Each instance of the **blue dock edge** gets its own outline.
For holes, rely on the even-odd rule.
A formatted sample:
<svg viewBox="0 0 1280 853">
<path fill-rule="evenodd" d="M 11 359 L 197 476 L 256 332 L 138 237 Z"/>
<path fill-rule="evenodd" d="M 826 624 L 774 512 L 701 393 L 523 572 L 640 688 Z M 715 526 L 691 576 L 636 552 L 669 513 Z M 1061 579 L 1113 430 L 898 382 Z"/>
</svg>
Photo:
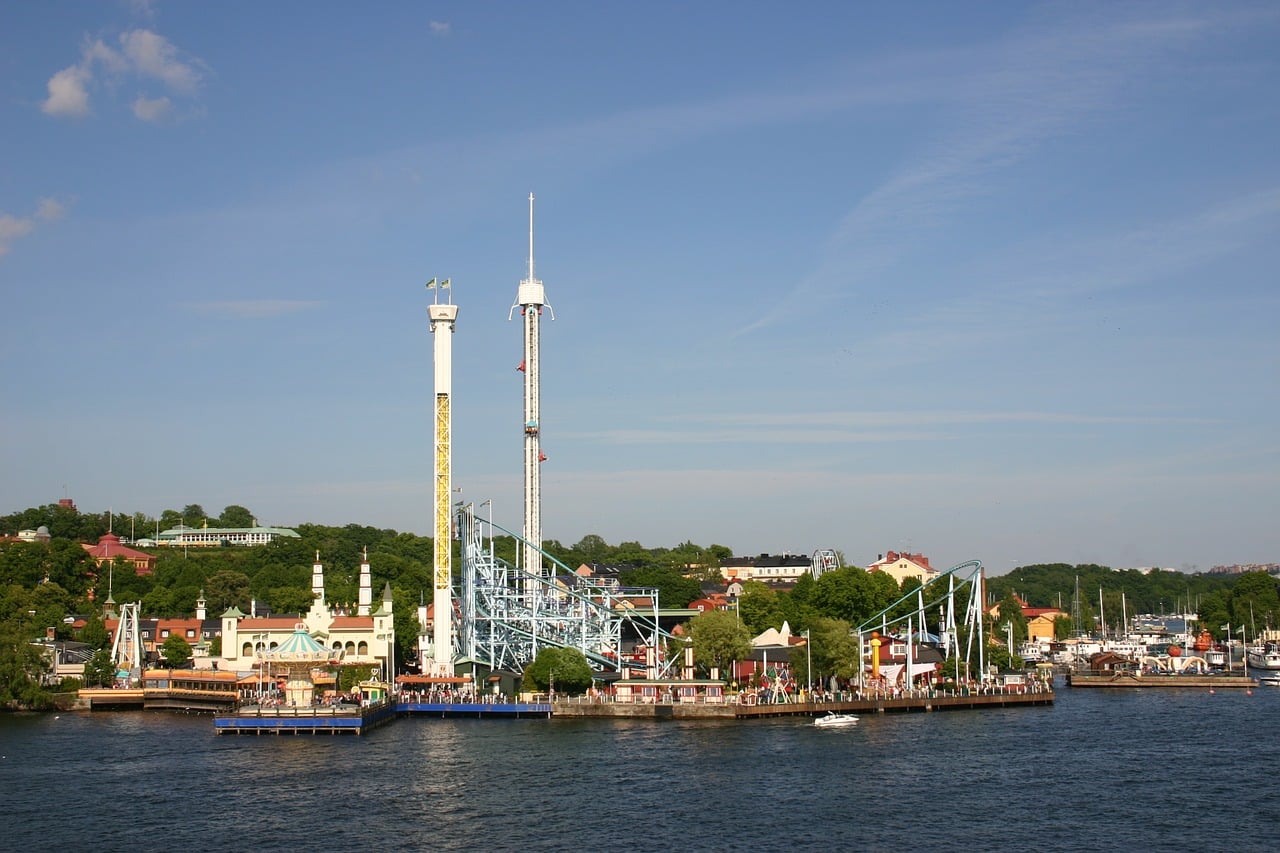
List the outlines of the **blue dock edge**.
<svg viewBox="0 0 1280 853">
<path fill-rule="evenodd" d="M 257 735 L 268 734 L 362 734 L 401 716 L 486 719 L 542 717 L 551 717 L 551 706 L 547 704 L 519 703 L 510 704 L 397 702 L 364 707 L 272 708 L 243 707 L 232 713 L 216 715 L 214 719 L 215 734 Z"/>
<path fill-rule="evenodd" d="M 516 718 L 537 717 L 550 718 L 553 707 L 549 704 L 523 703 L 499 704 L 479 703 L 437 703 L 400 701 L 397 705 L 398 714 L 409 716 L 417 716 L 490 719 L 497 718 Z"/>
</svg>

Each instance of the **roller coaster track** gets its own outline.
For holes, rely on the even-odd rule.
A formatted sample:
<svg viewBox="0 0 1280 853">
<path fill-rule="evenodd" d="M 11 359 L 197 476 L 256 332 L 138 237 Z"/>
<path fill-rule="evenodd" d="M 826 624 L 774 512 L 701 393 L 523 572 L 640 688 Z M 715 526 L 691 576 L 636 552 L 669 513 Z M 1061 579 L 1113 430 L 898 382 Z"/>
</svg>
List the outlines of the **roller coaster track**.
<svg viewBox="0 0 1280 853">
<path fill-rule="evenodd" d="M 457 508 L 455 515 L 462 556 L 460 587 L 454 622 L 457 654 L 497 670 L 521 672 L 545 646 L 580 650 L 596 671 L 621 672 L 628 665 L 624 662 L 626 638 L 639 639 L 650 649 L 662 649 L 673 636 L 659 628 L 658 590 L 622 588 L 611 581 L 586 579 L 539 547 L 534 548 L 551 566 L 550 570 L 515 566 L 495 556 L 491 545 L 495 529 L 516 539 L 518 553 L 529 553 L 530 543 L 517 534 L 476 516 L 472 503 Z M 667 676 L 677 663 L 674 655 L 648 662 L 652 677 Z M 489 548 L 485 548 L 484 526 L 489 526 Z"/>
</svg>

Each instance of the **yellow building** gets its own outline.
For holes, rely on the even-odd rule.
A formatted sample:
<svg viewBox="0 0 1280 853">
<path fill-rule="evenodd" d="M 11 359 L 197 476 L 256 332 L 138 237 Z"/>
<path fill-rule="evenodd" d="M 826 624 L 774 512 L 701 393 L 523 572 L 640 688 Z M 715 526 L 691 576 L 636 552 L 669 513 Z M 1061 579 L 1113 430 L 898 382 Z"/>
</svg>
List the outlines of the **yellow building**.
<svg viewBox="0 0 1280 853">
<path fill-rule="evenodd" d="M 889 575 L 901 586 L 902 581 L 909 577 L 918 578 L 922 585 L 938 576 L 938 572 L 930 566 L 928 558 L 921 554 L 900 553 L 894 551 L 890 551 L 878 558 L 876 562 L 870 564 L 865 568 L 869 572 L 882 572 Z"/>
</svg>

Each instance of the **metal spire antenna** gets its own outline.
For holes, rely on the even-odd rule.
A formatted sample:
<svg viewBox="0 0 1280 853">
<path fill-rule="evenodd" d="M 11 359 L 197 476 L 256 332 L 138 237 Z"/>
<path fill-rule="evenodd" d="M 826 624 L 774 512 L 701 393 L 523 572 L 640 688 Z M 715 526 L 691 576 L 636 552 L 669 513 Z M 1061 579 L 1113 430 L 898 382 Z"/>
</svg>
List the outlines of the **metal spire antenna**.
<svg viewBox="0 0 1280 853">
<path fill-rule="evenodd" d="M 517 301 L 509 313 L 509 320 L 518 306 L 523 319 L 524 335 L 524 358 L 519 367 L 524 374 L 524 544 L 522 564 L 527 572 L 537 575 L 545 574 L 541 550 L 542 542 L 540 508 L 540 465 L 544 458 L 540 446 L 540 318 L 546 301 L 543 283 L 535 277 L 533 218 L 534 212 L 534 194 L 529 194 L 529 242 L 528 277 L 519 283 Z"/>
</svg>

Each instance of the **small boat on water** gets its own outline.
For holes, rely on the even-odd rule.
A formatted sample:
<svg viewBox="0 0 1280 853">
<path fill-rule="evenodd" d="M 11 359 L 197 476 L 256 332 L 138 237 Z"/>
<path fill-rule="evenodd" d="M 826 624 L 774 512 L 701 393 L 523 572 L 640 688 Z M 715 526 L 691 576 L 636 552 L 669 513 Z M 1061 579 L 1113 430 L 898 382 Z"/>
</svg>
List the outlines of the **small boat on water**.
<svg viewBox="0 0 1280 853">
<path fill-rule="evenodd" d="M 842 727 L 855 725 L 858 721 L 858 717 L 851 714 L 838 714 L 830 711 L 827 715 L 815 719 L 814 725 L 818 727 Z"/>
<path fill-rule="evenodd" d="M 1280 646 L 1269 642 L 1252 646 L 1248 650 L 1247 655 L 1248 665 L 1256 669 L 1280 671 Z"/>
</svg>

